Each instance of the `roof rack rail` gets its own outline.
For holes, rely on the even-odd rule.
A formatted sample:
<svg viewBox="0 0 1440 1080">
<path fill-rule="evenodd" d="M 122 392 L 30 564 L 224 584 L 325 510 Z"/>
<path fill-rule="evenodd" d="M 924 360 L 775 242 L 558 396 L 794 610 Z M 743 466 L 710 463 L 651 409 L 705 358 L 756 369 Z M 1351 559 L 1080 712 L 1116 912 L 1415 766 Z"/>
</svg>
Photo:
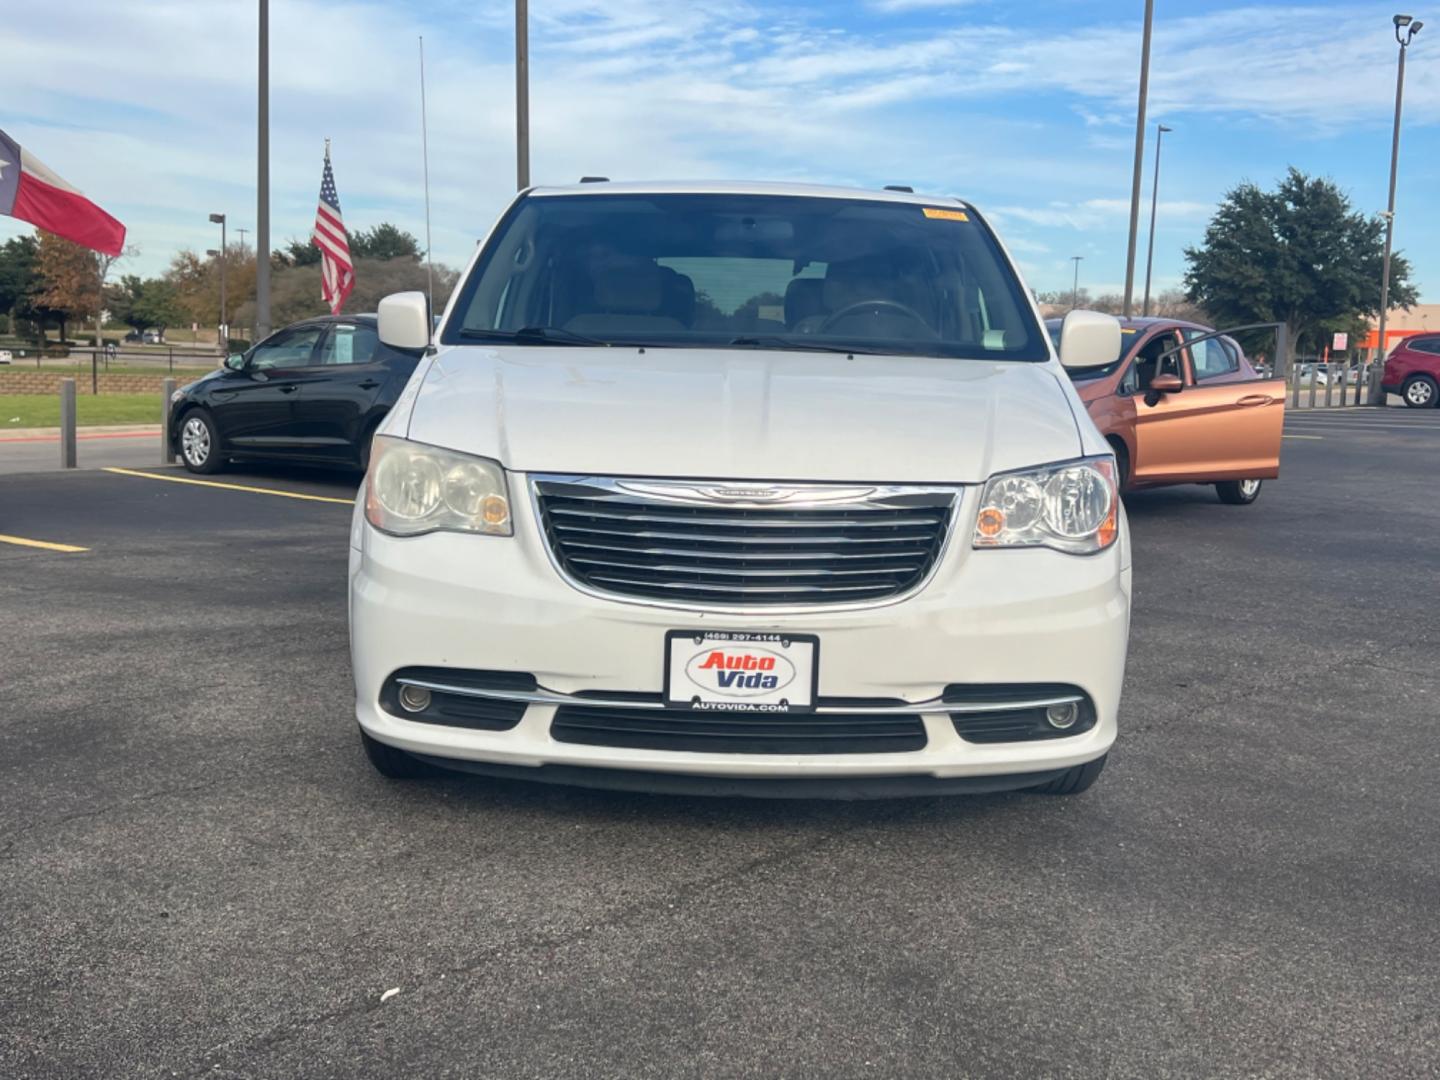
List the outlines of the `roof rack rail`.
<svg viewBox="0 0 1440 1080">
<path fill-rule="evenodd" d="M 913 187 L 908 185 L 886 185 L 884 190 L 908 193 L 914 193 Z"/>
<path fill-rule="evenodd" d="M 587 176 L 589 175 L 580 177 L 580 184 L 590 183 L 609 182 L 609 178 L 602 176 Z"/>
</svg>

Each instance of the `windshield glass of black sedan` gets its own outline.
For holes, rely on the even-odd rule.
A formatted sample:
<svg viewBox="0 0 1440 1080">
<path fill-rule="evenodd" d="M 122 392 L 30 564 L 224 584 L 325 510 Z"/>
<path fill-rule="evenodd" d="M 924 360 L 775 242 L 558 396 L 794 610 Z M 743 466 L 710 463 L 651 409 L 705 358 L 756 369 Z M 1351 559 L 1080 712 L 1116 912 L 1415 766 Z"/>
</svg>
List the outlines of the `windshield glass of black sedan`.
<svg viewBox="0 0 1440 1080">
<path fill-rule="evenodd" d="M 507 214 L 464 286 L 442 339 L 446 342 L 515 341 L 524 344 L 641 344 L 650 346 L 812 348 L 1039 361 L 1049 358 L 1043 334 L 987 227 L 960 207 L 930 207 L 908 202 L 764 195 L 532 195 Z"/>
</svg>

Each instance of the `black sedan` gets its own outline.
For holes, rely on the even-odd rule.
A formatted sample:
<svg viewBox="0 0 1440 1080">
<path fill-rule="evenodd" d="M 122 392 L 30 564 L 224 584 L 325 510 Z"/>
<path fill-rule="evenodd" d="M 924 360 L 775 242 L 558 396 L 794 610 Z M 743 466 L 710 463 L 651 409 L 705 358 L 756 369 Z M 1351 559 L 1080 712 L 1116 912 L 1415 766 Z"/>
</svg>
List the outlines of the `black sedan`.
<svg viewBox="0 0 1440 1080">
<path fill-rule="evenodd" d="M 198 473 L 214 473 L 230 460 L 264 460 L 366 468 L 374 430 L 394 404 L 418 362 L 420 354 L 395 351 L 379 343 L 375 315 L 312 318 L 277 331 L 244 354 L 229 356 L 223 367 L 175 392 L 168 439 L 188 470 Z"/>
</svg>

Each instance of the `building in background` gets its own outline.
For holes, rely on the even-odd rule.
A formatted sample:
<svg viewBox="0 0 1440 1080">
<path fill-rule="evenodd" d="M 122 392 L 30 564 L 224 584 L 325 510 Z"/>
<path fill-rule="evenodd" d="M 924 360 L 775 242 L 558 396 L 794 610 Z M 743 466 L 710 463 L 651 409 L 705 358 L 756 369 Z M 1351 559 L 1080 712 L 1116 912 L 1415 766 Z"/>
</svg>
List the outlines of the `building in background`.
<svg viewBox="0 0 1440 1080">
<path fill-rule="evenodd" d="M 1388 354 L 1402 338 L 1418 332 L 1440 331 L 1440 304 L 1418 304 L 1408 309 L 1394 308 L 1388 313 L 1386 324 L 1386 353 Z M 1378 342 L 1378 318 L 1372 318 L 1367 335 L 1359 344 L 1361 349 L 1367 352 L 1376 349 Z"/>
</svg>

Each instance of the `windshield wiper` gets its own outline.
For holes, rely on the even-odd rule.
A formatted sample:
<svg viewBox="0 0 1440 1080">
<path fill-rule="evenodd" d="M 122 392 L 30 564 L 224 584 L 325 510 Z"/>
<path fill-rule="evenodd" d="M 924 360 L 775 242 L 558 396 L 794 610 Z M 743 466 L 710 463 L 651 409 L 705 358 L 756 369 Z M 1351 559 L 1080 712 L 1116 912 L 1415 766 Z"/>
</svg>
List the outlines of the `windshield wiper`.
<svg viewBox="0 0 1440 1080">
<path fill-rule="evenodd" d="M 526 343 L 560 343 L 571 345 L 595 347 L 627 346 L 631 343 L 605 340 L 583 335 L 557 327 L 530 326 L 513 331 L 472 328 L 461 328 L 458 333 L 461 338 Z"/>
<path fill-rule="evenodd" d="M 727 343 L 732 346 L 743 346 L 755 348 L 766 348 L 803 351 L 816 351 L 844 354 L 885 355 L 885 351 L 860 347 L 800 340 L 777 335 L 736 337 Z"/>
</svg>

